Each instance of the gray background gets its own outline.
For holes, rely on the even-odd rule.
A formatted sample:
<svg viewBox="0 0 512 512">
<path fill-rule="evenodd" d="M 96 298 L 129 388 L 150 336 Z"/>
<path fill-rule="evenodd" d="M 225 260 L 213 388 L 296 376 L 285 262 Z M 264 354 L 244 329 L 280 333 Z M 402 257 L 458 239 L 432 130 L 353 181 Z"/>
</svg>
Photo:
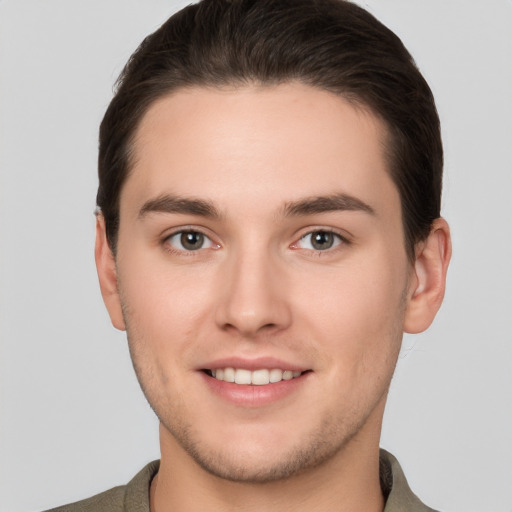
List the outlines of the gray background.
<svg viewBox="0 0 512 512">
<path fill-rule="evenodd" d="M 157 423 L 133 376 L 124 336 L 112 328 L 101 301 L 93 261 L 97 126 L 110 99 L 113 81 L 136 45 L 174 10 L 188 2 L 164 0 L 4 0 L 0 2 L 0 435 L 0 511 L 29 512 L 76 500 L 129 480 L 144 463 L 158 457 Z M 391 392 L 381 444 L 399 456 L 413 489 L 430 505 L 447 511 L 488 512 L 512 511 L 512 5 L 511 0 L 374 0 L 361 3 L 400 35 L 433 88 L 442 120 L 446 154 L 444 214 L 452 225 L 454 250 L 445 303 L 432 328 L 425 334 L 406 338 Z"/>
</svg>

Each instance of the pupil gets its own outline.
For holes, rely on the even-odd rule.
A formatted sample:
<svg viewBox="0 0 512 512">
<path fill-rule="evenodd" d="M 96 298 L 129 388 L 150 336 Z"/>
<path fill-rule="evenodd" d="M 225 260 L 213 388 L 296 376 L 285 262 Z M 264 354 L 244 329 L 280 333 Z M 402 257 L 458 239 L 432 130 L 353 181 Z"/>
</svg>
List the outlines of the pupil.
<svg viewBox="0 0 512 512">
<path fill-rule="evenodd" d="M 202 246 L 204 241 L 204 237 L 201 233 L 195 232 L 186 232 L 181 235 L 181 243 L 184 248 L 188 250 L 193 250 L 200 249 Z"/>
<path fill-rule="evenodd" d="M 324 250 L 328 249 L 332 247 L 334 241 L 333 234 L 328 232 L 319 231 L 315 233 L 312 237 L 312 246 L 316 249 L 320 250 Z"/>
</svg>

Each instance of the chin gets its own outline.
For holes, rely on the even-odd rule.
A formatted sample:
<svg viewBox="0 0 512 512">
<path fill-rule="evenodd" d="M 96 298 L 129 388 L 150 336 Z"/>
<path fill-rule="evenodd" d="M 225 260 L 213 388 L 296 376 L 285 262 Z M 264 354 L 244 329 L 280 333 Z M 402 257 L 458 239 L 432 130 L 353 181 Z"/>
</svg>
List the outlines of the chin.
<svg viewBox="0 0 512 512">
<path fill-rule="evenodd" d="M 314 434 L 299 436 L 292 440 L 289 433 L 280 440 L 266 438 L 255 434 L 251 435 L 246 431 L 244 437 L 237 441 L 234 435 L 219 446 L 219 439 L 206 441 L 202 436 L 194 435 L 190 429 L 166 429 L 181 448 L 197 465 L 210 474 L 222 479 L 234 482 L 259 484 L 283 480 L 299 475 L 324 464 L 335 456 L 357 432 L 358 428 L 345 430 L 341 425 L 327 422 Z M 258 439 L 257 443 L 251 443 L 251 439 Z"/>
<path fill-rule="evenodd" d="M 232 454 L 220 452 L 215 453 L 196 450 L 190 447 L 186 450 L 199 466 L 212 475 L 230 481 L 244 483 L 266 483 L 290 478 L 319 465 L 329 457 L 312 447 L 308 450 L 296 450 L 290 453 L 282 454 L 278 460 L 261 460 L 261 457 L 249 457 L 238 454 Z"/>
</svg>

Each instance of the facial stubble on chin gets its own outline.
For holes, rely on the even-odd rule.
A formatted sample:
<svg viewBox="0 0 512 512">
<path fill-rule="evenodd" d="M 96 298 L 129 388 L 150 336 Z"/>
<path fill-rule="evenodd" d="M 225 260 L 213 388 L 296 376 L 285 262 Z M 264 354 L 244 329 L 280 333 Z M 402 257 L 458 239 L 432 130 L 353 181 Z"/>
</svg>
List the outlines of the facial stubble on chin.
<svg viewBox="0 0 512 512">
<path fill-rule="evenodd" d="M 122 310 L 125 323 L 130 354 L 136 375 L 146 399 L 158 418 L 161 424 L 187 454 L 205 471 L 219 478 L 234 482 L 260 484 L 282 480 L 297 476 L 322 465 L 333 458 L 349 444 L 365 425 L 374 408 L 368 407 L 365 416 L 349 410 L 342 420 L 334 414 L 327 415 L 312 433 L 297 446 L 282 454 L 278 461 L 258 468 L 242 464 L 225 452 L 213 449 L 202 443 L 193 425 L 184 421 L 184 414 L 179 414 L 179 410 L 186 410 L 187 405 L 180 398 L 172 404 L 159 403 L 159 399 L 151 393 L 151 380 L 155 379 L 154 371 L 144 367 L 144 351 L 147 344 L 132 326 L 129 308 L 122 299 Z M 407 286 L 401 295 L 400 304 L 403 313 L 407 300 Z M 376 404 L 386 400 L 391 377 Z M 402 337 L 401 324 L 392 335 Z M 168 376 L 161 371 L 160 379 L 168 380 Z M 393 370 L 396 363 L 394 357 Z"/>
</svg>

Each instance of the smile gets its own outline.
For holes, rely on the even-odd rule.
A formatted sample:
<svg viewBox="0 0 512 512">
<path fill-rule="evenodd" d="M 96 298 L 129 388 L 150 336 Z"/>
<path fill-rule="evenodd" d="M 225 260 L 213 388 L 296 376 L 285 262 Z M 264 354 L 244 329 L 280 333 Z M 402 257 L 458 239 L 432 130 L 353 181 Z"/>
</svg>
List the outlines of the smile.
<svg viewBox="0 0 512 512">
<path fill-rule="evenodd" d="M 206 370 L 206 373 L 217 380 L 242 385 L 252 385 L 261 386 L 288 380 L 291 380 L 300 376 L 304 372 L 278 369 L 260 369 L 252 371 L 247 369 L 237 369 L 229 367 L 225 368 L 222 368 L 210 370 Z"/>
</svg>

